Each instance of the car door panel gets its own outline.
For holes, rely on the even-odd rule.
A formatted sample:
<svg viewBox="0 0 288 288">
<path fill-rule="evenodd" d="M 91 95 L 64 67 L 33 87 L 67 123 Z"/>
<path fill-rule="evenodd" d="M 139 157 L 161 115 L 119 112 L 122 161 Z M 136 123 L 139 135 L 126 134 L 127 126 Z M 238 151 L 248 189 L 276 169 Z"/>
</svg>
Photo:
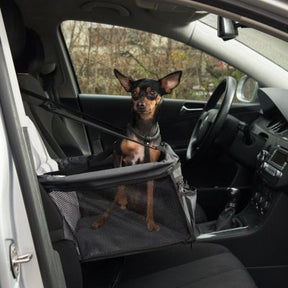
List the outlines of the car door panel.
<svg viewBox="0 0 288 288">
<path fill-rule="evenodd" d="M 130 98 L 125 96 L 103 95 L 80 94 L 79 97 L 80 104 L 83 112 L 94 117 L 98 120 L 108 124 L 106 126 L 111 126 L 113 130 L 117 130 L 121 132 L 125 133 L 126 122 L 128 122 L 130 113 Z M 87 132 L 91 147 L 93 153 L 96 154 L 102 151 L 102 150 L 109 149 L 116 138 L 112 136 L 102 133 L 93 128 L 88 127 Z"/>
</svg>

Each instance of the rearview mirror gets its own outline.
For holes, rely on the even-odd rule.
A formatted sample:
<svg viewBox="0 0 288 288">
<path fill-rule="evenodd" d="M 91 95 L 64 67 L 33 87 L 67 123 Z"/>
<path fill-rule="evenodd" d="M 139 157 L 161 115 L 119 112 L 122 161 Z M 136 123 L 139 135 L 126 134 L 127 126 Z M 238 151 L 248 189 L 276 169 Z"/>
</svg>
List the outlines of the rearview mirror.
<svg viewBox="0 0 288 288">
<path fill-rule="evenodd" d="M 257 81 L 252 78 L 247 76 L 248 75 L 245 75 L 241 77 L 238 83 L 236 91 L 236 95 L 237 99 L 241 102 L 249 103 L 253 103 L 257 102 L 257 91 L 259 87 L 259 85 Z"/>
<path fill-rule="evenodd" d="M 222 38 L 225 41 L 235 38 L 237 35 L 238 37 L 238 27 L 235 22 L 230 19 L 220 16 L 218 16 L 218 37 Z"/>
</svg>

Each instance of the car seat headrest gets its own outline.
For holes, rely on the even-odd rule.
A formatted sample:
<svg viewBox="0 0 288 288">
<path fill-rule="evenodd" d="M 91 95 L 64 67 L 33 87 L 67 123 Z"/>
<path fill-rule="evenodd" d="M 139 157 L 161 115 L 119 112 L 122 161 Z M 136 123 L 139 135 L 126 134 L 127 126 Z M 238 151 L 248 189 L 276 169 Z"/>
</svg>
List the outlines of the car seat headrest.
<svg viewBox="0 0 288 288">
<path fill-rule="evenodd" d="M 8 0 L 0 0 L 1 10 L 3 17 L 10 47 L 15 66 L 18 60 L 22 55 L 23 50 L 25 46 L 26 40 L 26 30 L 23 18 L 21 13 L 14 1 Z"/>
<path fill-rule="evenodd" d="M 57 67 L 56 63 L 52 62 L 48 62 L 50 63 L 44 63 L 41 68 L 40 74 L 43 75 L 47 75 L 54 72 L 56 69 L 56 65 Z"/>
<path fill-rule="evenodd" d="M 45 58 L 44 47 L 41 38 L 34 30 L 26 28 L 26 44 L 23 51 L 21 59 L 18 60 L 16 64 L 16 69 L 18 73 L 28 73 L 34 75 L 40 75 L 44 76 L 50 74 L 56 70 L 56 64 L 52 62 L 44 63 Z"/>
<path fill-rule="evenodd" d="M 37 33 L 33 30 L 27 28 L 26 31 L 26 44 L 23 50 L 21 59 L 18 59 L 17 63 L 16 64 L 16 69 L 18 73 L 39 73 L 43 64 L 44 60 L 44 48 L 41 40 Z"/>
</svg>

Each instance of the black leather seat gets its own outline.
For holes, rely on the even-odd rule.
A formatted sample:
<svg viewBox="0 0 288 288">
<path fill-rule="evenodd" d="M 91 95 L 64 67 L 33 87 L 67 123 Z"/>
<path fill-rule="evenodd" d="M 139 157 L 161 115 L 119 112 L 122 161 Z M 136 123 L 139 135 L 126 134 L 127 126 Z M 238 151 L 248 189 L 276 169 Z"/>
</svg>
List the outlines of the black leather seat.
<svg viewBox="0 0 288 288">
<path fill-rule="evenodd" d="M 65 239 L 61 236 L 63 233 L 63 224 L 62 217 L 53 202 L 47 195 L 43 189 L 41 189 L 43 204 L 54 248 L 60 255 L 68 288 L 73 287 L 83 287 L 81 268 L 84 273 L 84 287 L 111 287 L 111 283 L 114 282 L 115 286 L 125 288 L 131 287 L 135 288 L 148 287 L 185 287 L 194 288 L 198 287 L 205 288 L 228 287 L 243 288 L 256 287 L 252 279 L 245 268 L 235 256 L 223 246 L 205 243 L 195 243 L 192 247 L 183 245 L 159 250 L 154 252 L 143 253 L 122 258 L 88 263 L 83 263 L 81 267 L 73 242 Z M 20 15 L 12 1 L 2 1 L 3 13 L 9 40 L 16 66 L 20 63 L 25 49 L 26 31 L 25 27 Z M 41 89 L 40 83 L 27 88 L 35 89 L 36 86 Z M 112 264 L 113 268 L 117 262 L 118 269 L 110 269 Z M 26 84 L 29 86 L 29 80 Z"/>
<path fill-rule="evenodd" d="M 254 282 L 244 267 L 236 257 L 232 255 L 230 251 L 221 245 L 206 243 L 195 243 L 190 247 L 184 245 L 151 253 L 128 257 L 123 273 L 123 277 L 119 287 L 127 288 L 138 287 L 136 288 L 147 287 L 164 287 L 168 288 L 172 287 L 195 288 L 213 288 L 222 287 L 244 288 L 256 287 Z"/>
<path fill-rule="evenodd" d="M 115 287 L 123 288 L 148 287 L 153 288 L 164 287 L 173 288 L 177 287 L 194 288 L 213 288 L 222 287 L 244 288 L 256 287 L 255 283 L 239 260 L 226 248 L 220 245 L 208 243 L 194 243 L 192 246 L 188 245 L 180 245 L 151 252 L 133 255 L 117 259 L 113 259 L 86 263 L 83 264 L 84 278 L 84 287 L 95 287 L 96 283 L 101 287 L 110 287 L 111 282 L 114 282 Z"/>
</svg>

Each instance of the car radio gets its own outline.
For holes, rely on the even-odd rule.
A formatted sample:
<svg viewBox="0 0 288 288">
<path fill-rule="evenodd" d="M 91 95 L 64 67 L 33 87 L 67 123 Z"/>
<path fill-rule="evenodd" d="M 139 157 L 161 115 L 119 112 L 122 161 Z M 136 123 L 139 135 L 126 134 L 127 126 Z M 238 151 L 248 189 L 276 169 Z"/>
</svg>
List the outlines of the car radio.
<svg viewBox="0 0 288 288">
<path fill-rule="evenodd" d="M 270 154 L 264 150 L 260 152 L 260 155 L 258 155 L 258 159 L 260 162 L 260 173 L 263 177 L 266 183 L 275 187 L 276 188 L 282 187 L 288 184 L 288 165 L 287 167 L 288 159 L 288 150 L 284 149 L 283 147 L 277 146 L 274 151 Z"/>
</svg>

